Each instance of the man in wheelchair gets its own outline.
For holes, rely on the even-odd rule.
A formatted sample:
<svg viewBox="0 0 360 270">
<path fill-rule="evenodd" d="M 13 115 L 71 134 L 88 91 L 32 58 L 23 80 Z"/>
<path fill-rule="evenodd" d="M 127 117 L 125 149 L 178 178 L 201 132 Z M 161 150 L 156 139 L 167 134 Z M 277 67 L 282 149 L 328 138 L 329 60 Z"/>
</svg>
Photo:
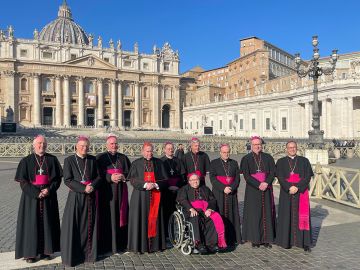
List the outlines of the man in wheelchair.
<svg viewBox="0 0 360 270">
<path fill-rule="evenodd" d="M 210 189 L 204 185 L 200 186 L 200 180 L 198 175 L 194 173 L 188 177 L 188 184 L 180 189 L 177 196 L 177 202 L 183 207 L 185 219 L 192 223 L 193 227 L 195 243 L 195 248 L 192 253 L 197 254 L 197 253 L 204 254 L 208 252 L 212 253 L 219 250 L 223 252 L 227 247 L 225 239 L 225 233 L 224 224 L 220 215 L 214 211 L 216 208 L 216 200 Z"/>
</svg>

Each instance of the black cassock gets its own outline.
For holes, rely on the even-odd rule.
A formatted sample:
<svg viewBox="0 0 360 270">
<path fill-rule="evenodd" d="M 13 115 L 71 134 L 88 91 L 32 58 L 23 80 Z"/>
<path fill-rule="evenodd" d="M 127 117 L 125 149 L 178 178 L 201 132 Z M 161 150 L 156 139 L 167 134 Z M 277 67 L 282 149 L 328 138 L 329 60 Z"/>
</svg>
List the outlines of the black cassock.
<svg viewBox="0 0 360 270">
<path fill-rule="evenodd" d="M 146 252 L 153 252 L 166 249 L 165 234 L 165 229 L 163 211 L 163 206 L 160 199 L 160 203 L 157 214 L 156 227 L 156 233 L 155 237 L 148 237 L 148 221 L 152 191 L 147 191 L 144 187 L 145 183 L 144 176 L 144 172 L 154 172 L 156 183 L 157 183 L 162 197 L 162 191 L 167 188 L 167 182 L 168 177 L 163 164 L 161 160 L 153 157 L 149 162 L 143 158 L 139 158 L 132 163 L 128 177 L 134 189 L 133 190 L 130 201 L 128 229 L 128 250 L 130 251 L 143 253 Z"/>
<path fill-rule="evenodd" d="M 164 214 L 165 228 L 165 232 L 168 236 L 168 223 L 170 216 L 176 209 L 176 202 L 177 190 L 171 190 L 170 186 L 175 186 L 180 188 L 186 184 L 185 179 L 185 170 L 183 164 L 181 160 L 175 157 L 170 159 L 165 156 L 161 157 L 166 171 L 169 178 L 167 182 L 168 188 L 163 190 L 161 199 L 162 201 Z"/>
<path fill-rule="evenodd" d="M 272 185 L 274 179 L 275 169 L 275 165 L 274 160 L 271 155 L 261 152 L 257 155 L 251 152 L 242 158 L 240 167 L 246 182 L 246 186 L 244 202 L 242 236 L 245 241 L 249 241 L 255 244 L 272 243 L 274 242 L 276 230 L 275 225 L 275 219 L 276 217 Z M 266 191 L 259 190 L 260 182 L 255 179 L 252 175 L 261 172 L 266 172 L 266 177 L 265 182 L 268 183 L 268 187 Z"/>
<path fill-rule="evenodd" d="M 32 154 L 22 159 L 18 166 L 15 177 L 15 181 L 20 182 L 20 186 L 22 190 L 18 213 L 16 237 L 15 259 L 23 258 L 34 258 L 39 254 L 45 254 L 49 255 L 60 250 L 60 228 L 59 213 L 57 195 L 57 191 L 61 183 L 62 173 L 62 169 L 58 160 L 55 156 L 45 153 L 42 157 Z M 39 175 L 40 166 L 42 175 L 48 175 L 49 180 L 49 184 L 45 185 L 35 185 L 35 174 Z M 38 197 L 43 188 L 48 188 L 49 194 L 46 198 L 40 199 Z"/>
<path fill-rule="evenodd" d="M 181 160 L 182 160 L 182 159 L 184 155 L 184 150 L 182 149 L 177 149 L 175 152 L 174 156 Z"/>
<path fill-rule="evenodd" d="M 61 230 L 61 251 L 62 263 L 68 266 L 73 266 L 85 262 L 94 262 L 97 258 L 97 225 L 98 221 L 97 200 L 97 189 L 99 184 L 101 184 L 101 179 L 98 173 L 98 168 L 96 158 L 91 155 L 87 155 L 84 159 L 76 155 L 68 156 L 64 161 L 64 182 L 69 189 L 68 196 L 63 215 Z M 92 182 L 94 191 L 89 194 L 85 193 L 86 185 L 80 182 L 83 180 Z"/>
<path fill-rule="evenodd" d="M 276 175 L 279 181 L 281 187 L 279 200 L 276 241 L 277 244 L 285 248 L 289 248 L 293 246 L 304 248 L 305 246 L 310 247 L 312 243 L 311 224 L 310 215 L 308 219 L 309 226 L 309 230 L 299 230 L 299 203 L 300 193 L 304 194 L 309 185 L 309 183 L 313 174 L 312 168 L 309 160 L 301 156 L 296 156 L 293 160 L 289 157 L 284 157 L 278 160 L 276 166 Z M 289 183 L 287 180 L 290 176 L 291 171 L 299 175 L 301 180 L 297 184 Z M 289 195 L 289 188 L 294 185 L 299 189 L 297 193 L 293 195 Z"/>
<path fill-rule="evenodd" d="M 196 154 L 195 154 L 190 151 L 184 155 L 182 159 L 187 177 L 190 175 L 188 174 L 197 173 L 199 176 L 201 181 L 201 185 L 205 184 L 205 179 L 206 173 L 210 171 L 210 160 L 208 156 L 205 152 L 200 151 Z"/>
<path fill-rule="evenodd" d="M 240 218 L 237 194 L 240 181 L 240 172 L 238 164 L 235 160 L 229 159 L 226 162 L 219 158 L 212 161 L 210 165 L 210 178 L 212 185 L 212 191 L 216 199 L 219 211 L 222 217 L 225 227 L 225 231 L 226 241 L 228 245 L 235 245 L 241 243 L 241 229 Z M 232 192 L 228 194 L 224 194 L 224 189 L 231 186 Z"/>
<path fill-rule="evenodd" d="M 130 160 L 124 154 L 118 153 L 113 155 L 108 152 L 97 155 L 97 160 L 99 168 L 99 173 L 102 179 L 102 183 L 99 188 L 98 192 L 99 204 L 99 252 L 101 253 L 112 252 L 113 254 L 126 249 L 127 245 L 127 232 L 128 210 L 128 188 L 126 182 L 113 183 L 111 179 L 111 174 L 115 172 L 122 173 L 126 178 L 129 172 L 131 164 Z M 113 169 L 116 169 L 120 171 L 114 171 Z"/>
<path fill-rule="evenodd" d="M 208 206 L 207 209 L 211 209 L 216 211 L 216 200 L 213 194 L 209 188 L 203 185 L 196 189 L 193 188 L 188 184 L 178 191 L 177 200 L 183 208 L 183 212 L 187 220 L 192 223 L 194 232 L 195 245 L 198 246 L 201 244 L 206 246 L 212 248 L 216 246 L 218 241 L 218 236 L 213 222 L 210 217 L 206 217 L 203 211 L 192 206 L 192 202 L 199 200 L 204 200 L 208 202 Z M 193 208 L 197 210 L 199 214 L 198 216 L 190 217 L 190 208 Z"/>
</svg>

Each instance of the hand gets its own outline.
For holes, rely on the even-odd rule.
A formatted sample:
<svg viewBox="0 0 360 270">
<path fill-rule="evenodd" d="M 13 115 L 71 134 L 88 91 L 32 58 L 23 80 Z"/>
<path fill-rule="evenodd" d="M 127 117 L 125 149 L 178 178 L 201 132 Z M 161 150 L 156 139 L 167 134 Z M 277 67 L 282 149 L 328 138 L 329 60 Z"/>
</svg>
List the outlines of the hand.
<svg viewBox="0 0 360 270">
<path fill-rule="evenodd" d="M 116 173 L 115 173 L 111 175 L 111 178 L 112 182 L 117 183 L 118 183 L 120 178 L 120 174 Z"/>
<path fill-rule="evenodd" d="M 93 186 L 92 188 L 91 184 L 88 184 L 85 189 L 85 193 L 91 194 L 89 193 L 93 192 Z"/>
<path fill-rule="evenodd" d="M 190 217 L 198 216 L 198 212 L 193 208 L 191 208 L 189 209 L 190 213 Z"/>
<path fill-rule="evenodd" d="M 293 195 L 297 193 L 298 192 L 298 188 L 295 186 L 291 186 L 289 190 L 289 194 Z"/>
<path fill-rule="evenodd" d="M 231 187 L 227 186 L 229 187 L 227 187 L 224 189 L 224 193 L 227 194 L 231 193 L 232 191 Z"/>
<path fill-rule="evenodd" d="M 208 208 L 205 212 L 205 216 L 208 217 L 210 217 L 211 213 L 212 215 L 213 210 L 209 209 Z"/>
<path fill-rule="evenodd" d="M 151 190 L 155 188 L 155 187 L 154 183 L 147 183 L 146 186 L 146 190 Z"/>
<path fill-rule="evenodd" d="M 172 191 L 177 191 L 179 188 L 180 187 L 174 186 L 169 186 L 168 189 Z"/>
<path fill-rule="evenodd" d="M 262 182 L 259 186 L 259 188 L 261 191 L 265 191 L 267 189 L 268 185 L 266 182 Z"/>
<path fill-rule="evenodd" d="M 126 179 L 124 175 L 123 174 L 119 174 L 119 181 L 127 182 L 126 181 Z"/>
<path fill-rule="evenodd" d="M 45 197 L 49 195 L 49 190 L 46 188 L 41 190 L 41 195 L 42 193 L 43 197 Z"/>
</svg>

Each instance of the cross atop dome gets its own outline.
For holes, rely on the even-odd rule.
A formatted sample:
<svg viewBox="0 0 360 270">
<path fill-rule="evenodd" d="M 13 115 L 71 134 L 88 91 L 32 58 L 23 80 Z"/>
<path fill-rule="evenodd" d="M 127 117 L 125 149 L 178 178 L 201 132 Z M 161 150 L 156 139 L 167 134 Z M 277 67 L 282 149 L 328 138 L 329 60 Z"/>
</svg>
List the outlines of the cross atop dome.
<svg viewBox="0 0 360 270">
<path fill-rule="evenodd" d="M 59 7 L 58 16 L 59 17 L 67 18 L 68 19 L 72 20 L 72 14 L 70 8 L 67 4 L 66 0 L 63 0 L 63 2 L 61 6 Z"/>
</svg>

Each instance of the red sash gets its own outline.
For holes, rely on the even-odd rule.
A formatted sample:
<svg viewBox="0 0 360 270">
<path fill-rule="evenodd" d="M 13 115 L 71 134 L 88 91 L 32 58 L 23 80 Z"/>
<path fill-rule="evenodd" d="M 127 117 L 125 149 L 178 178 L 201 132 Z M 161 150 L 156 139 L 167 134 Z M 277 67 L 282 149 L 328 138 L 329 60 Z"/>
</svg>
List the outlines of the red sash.
<svg viewBox="0 0 360 270">
<path fill-rule="evenodd" d="M 50 183 L 49 178 L 49 176 L 47 175 L 35 175 L 35 181 L 31 183 L 39 186 L 44 185 L 48 185 Z"/>
<path fill-rule="evenodd" d="M 222 248 L 226 248 L 227 246 L 225 239 L 225 227 L 222 219 L 219 213 L 215 212 L 212 212 L 210 216 L 210 217 L 213 222 L 216 231 L 218 236 L 218 247 Z M 208 206 L 208 202 L 204 200 L 198 200 L 191 202 L 191 204 L 195 209 L 200 209 L 204 212 L 206 211 Z"/>
<path fill-rule="evenodd" d="M 151 189 L 150 202 L 150 206 L 148 220 L 148 238 L 152 238 L 156 236 L 157 232 L 156 228 L 158 213 L 161 195 L 160 191 L 155 189 L 153 189 L 152 191 Z M 145 182 L 150 183 L 156 183 L 155 176 L 154 172 L 144 172 L 144 178 Z"/>
<path fill-rule="evenodd" d="M 266 173 L 264 172 L 258 172 L 254 174 L 251 174 L 251 176 L 257 180 L 259 182 L 261 182 L 259 183 L 265 182 L 266 178 Z"/>
<path fill-rule="evenodd" d="M 232 184 L 234 182 L 235 178 L 236 177 L 224 176 L 216 176 L 216 179 L 223 184 L 227 186 Z"/>
<path fill-rule="evenodd" d="M 303 192 L 305 193 L 300 193 L 299 200 L 298 216 L 299 220 L 298 225 L 300 230 L 310 230 L 310 226 L 309 222 L 310 216 L 310 206 L 308 189 L 307 189 Z M 300 182 L 301 179 L 299 174 L 293 173 L 295 174 L 290 174 L 290 177 L 286 180 L 290 183 L 296 183 Z"/>
<path fill-rule="evenodd" d="M 120 227 L 127 225 L 128 221 L 127 219 L 128 213 L 127 214 L 128 208 L 128 188 L 126 183 L 124 183 L 123 186 L 121 200 L 119 209 L 119 214 L 120 218 L 119 223 L 120 223 Z M 111 175 L 116 173 L 119 174 L 123 174 L 123 172 L 122 168 L 114 168 L 110 169 L 107 169 L 106 173 Z"/>
</svg>

